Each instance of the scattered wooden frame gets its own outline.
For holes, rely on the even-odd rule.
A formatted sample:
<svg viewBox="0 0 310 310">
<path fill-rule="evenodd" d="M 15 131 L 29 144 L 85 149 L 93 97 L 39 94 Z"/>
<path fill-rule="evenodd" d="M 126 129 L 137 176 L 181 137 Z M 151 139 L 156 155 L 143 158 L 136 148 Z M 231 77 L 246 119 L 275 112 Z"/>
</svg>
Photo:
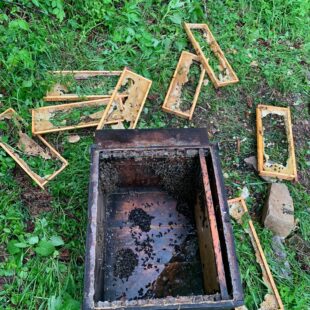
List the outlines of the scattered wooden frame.
<svg viewBox="0 0 310 310">
<path fill-rule="evenodd" d="M 183 51 L 180 57 L 175 71 L 168 90 L 163 104 L 162 109 L 166 112 L 171 113 L 184 118 L 191 120 L 193 116 L 194 109 L 195 109 L 203 82 L 205 74 L 205 69 L 201 67 L 201 72 L 198 83 L 196 88 L 191 107 L 188 111 L 184 111 L 180 109 L 180 97 L 182 92 L 182 88 L 188 81 L 187 75 L 188 75 L 190 68 L 194 61 L 200 63 L 200 58 L 196 55 L 186 51 Z"/>
<path fill-rule="evenodd" d="M 62 166 L 52 174 L 48 176 L 40 176 L 33 171 L 31 169 L 28 165 L 16 152 L 11 146 L 4 142 L 0 142 L 0 147 L 2 147 L 15 161 L 33 180 L 37 184 L 43 189 L 47 182 L 53 179 L 63 170 L 67 167 L 68 163 L 44 138 L 39 135 L 36 137 L 46 146 L 46 150 L 56 159 L 62 162 Z M 0 114 L 0 121 L 3 119 L 11 119 L 14 115 L 16 120 L 20 125 L 24 124 L 23 119 L 11 108 L 8 109 Z M 22 133 L 31 143 L 35 144 L 40 147 L 37 142 L 36 142 L 26 134 Z"/>
<path fill-rule="evenodd" d="M 110 100 L 110 96 L 109 98 L 66 104 L 57 105 L 42 107 L 36 109 L 32 109 L 32 133 L 36 135 L 75 129 L 90 127 L 96 127 L 101 119 L 104 112 L 106 106 Z M 62 112 L 66 113 L 72 110 L 87 107 L 101 107 L 102 105 L 102 110 L 89 115 L 86 117 L 81 117 L 81 121 L 76 125 L 68 125 L 56 126 L 52 124 L 51 120 L 54 114 L 58 112 Z M 112 121 L 106 123 L 113 124 L 117 123 L 123 119 L 121 119 Z M 91 118 L 91 121 L 86 121 L 87 118 Z"/>
<path fill-rule="evenodd" d="M 89 100 L 101 99 L 110 98 L 110 95 L 93 95 L 79 96 L 76 94 L 65 94 L 65 89 L 62 85 L 57 83 L 53 87 L 46 95 L 47 96 L 43 97 L 44 101 L 77 101 L 82 99 Z M 76 80 L 84 80 L 92 77 L 101 76 L 120 76 L 123 71 L 81 71 L 74 70 L 70 71 L 51 71 L 50 73 L 57 75 L 73 75 Z"/>
<path fill-rule="evenodd" d="M 265 295 L 264 300 L 261 304 L 260 307 L 261 310 L 284 310 L 284 307 L 270 270 L 265 256 L 258 237 L 255 228 L 251 219 L 249 217 L 248 224 L 248 228 L 244 228 L 245 232 L 250 236 L 251 242 L 254 249 L 257 261 L 261 267 L 263 280 L 268 287 L 270 291 Z M 229 212 L 232 218 L 236 220 L 238 224 L 243 224 L 244 215 L 248 215 L 248 210 L 244 199 L 240 197 L 234 199 L 228 200 Z"/>
<path fill-rule="evenodd" d="M 293 180 L 297 180 L 297 172 L 295 154 L 293 138 L 291 118 L 290 108 L 279 107 L 259 104 L 256 109 L 257 140 L 257 152 L 258 170 L 260 175 L 263 176 L 272 177 L 280 179 Z M 266 156 L 264 140 L 263 118 L 269 114 L 274 114 L 278 115 L 283 116 L 286 130 L 288 146 L 288 151 L 289 153 L 286 166 L 276 163 L 271 163 L 269 164 L 265 162 Z"/>
<path fill-rule="evenodd" d="M 227 60 L 224 54 L 219 45 L 215 39 L 207 24 L 200 24 L 184 23 L 184 27 L 187 34 L 194 48 L 210 78 L 212 82 L 216 88 L 239 82 L 239 80 L 236 74 Z M 207 43 L 209 44 L 210 48 L 215 55 L 218 59 L 221 67 L 224 72 L 224 69 L 226 74 L 225 76 L 229 79 L 220 80 L 216 75 L 209 63 L 209 59 L 205 56 L 201 47 L 195 38 L 194 34 L 192 33 L 191 29 L 201 30 L 205 34 Z"/>
<path fill-rule="evenodd" d="M 118 128 L 123 128 L 123 122 L 126 121 L 130 123 L 129 129 L 134 129 L 136 126 L 143 108 L 146 99 L 152 83 L 152 81 L 141 76 L 125 68 L 122 73 L 114 90 L 109 102 L 99 123 L 97 129 L 101 129 L 110 122 L 116 119 L 124 118 L 123 121 L 118 123 Z M 119 90 L 129 82 L 131 81 L 131 85 L 129 85 L 127 90 L 121 93 L 128 96 L 127 97 L 120 100 L 115 100 L 120 98 Z M 117 101 L 119 104 L 114 105 Z M 123 99 L 126 101 L 123 103 Z"/>
</svg>

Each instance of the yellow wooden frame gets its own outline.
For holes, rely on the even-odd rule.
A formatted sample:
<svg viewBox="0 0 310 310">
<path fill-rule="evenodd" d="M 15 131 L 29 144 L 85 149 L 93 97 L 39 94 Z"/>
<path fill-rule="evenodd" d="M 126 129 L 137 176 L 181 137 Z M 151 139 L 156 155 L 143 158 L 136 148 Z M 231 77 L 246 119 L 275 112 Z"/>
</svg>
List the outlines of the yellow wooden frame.
<svg viewBox="0 0 310 310">
<path fill-rule="evenodd" d="M 294 146 L 292 128 L 290 108 L 265 105 L 259 104 L 256 109 L 257 140 L 257 154 L 258 170 L 260 175 L 263 176 L 272 177 L 280 179 L 293 180 L 297 180 L 297 173 L 295 153 Z M 264 162 L 265 154 L 264 135 L 263 122 L 262 118 L 269 114 L 275 114 L 283 116 L 285 124 L 288 144 L 288 150 L 289 154 L 286 166 L 279 164 L 274 164 L 268 165 Z"/>
<path fill-rule="evenodd" d="M 169 87 L 163 104 L 162 109 L 166 112 L 171 113 L 184 118 L 191 120 L 193 116 L 194 110 L 196 106 L 200 92 L 204 77 L 206 72 L 204 68 L 201 68 L 201 72 L 198 83 L 196 88 L 191 107 L 188 111 L 183 111 L 180 109 L 174 109 L 170 106 L 175 102 L 169 102 L 177 86 L 184 87 L 185 83 L 182 81 L 180 81 L 181 74 L 185 73 L 188 74 L 193 61 L 200 62 L 200 58 L 196 55 L 186 51 L 183 51 L 180 57 L 176 68 Z"/>
<path fill-rule="evenodd" d="M 266 303 L 271 300 L 276 304 L 276 308 L 273 310 L 284 310 L 284 308 L 280 295 L 276 286 L 271 272 L 264 253 L 259 239 L 252 221 L 250 218 L 248 221 L 248 228 L 245 228 L 245 232 L 249 234 L 251 241 L 252 245 L 254 249 L 257 260 L 262 270 L 263 279 L 266 284 L 272 293 L 266 293 L 265 300 L 261 305 L 261 309 L 266 309 L 262 307 L 266 300 Z M 229 210 L 231 216 L 240 224 L 242 224 L 242 218 L 244 214 L 248 214 L 248 210 L 244 199 L 240 197 L 234 199 L 228 200 Z"/>
<path fill-rule="evenodd" d="M 122 73 L 113 92 L 113 93 L 101 119 L 97 127 L 97 130 L 102 129 L 107 123 L 108 114 L 111 109 L 113 102 L 121 96 L 118 92 L 121 87 L 126 80 L 127 79 L 132 79 L 135 83 L 135 87 L 126 93 L 127 97 L 126 102 L 120 105 L 119 109 L 122 110 L 128 101 L 134 100 L 135 104 L 139 107 L 136 113 L 135 120 L 130 122 L 130 129 L 134 129 L 136 126 L 143 108 L 149 91 L 152 84 L 152 81 L 125 68 Z M 136 93 L 139 93 L 139 98 L 135 98 Z"/>
<path fill-rule="evenodd" d="M 74 103 L 57 105 L 43 107 L 32 109 L 32 132 L 34 135 L 43 134 L 68 130 L 90 127 L 94 127 L 98 126 L 100 120 L 104 112 L 105 106 L 109 103 L 110 97 L 108 98 Z M 87 106 L 91 107 L 102 106 L 102 112 L 100 116 L 96 119 L 91 122 L 85 122 L 81 121 L 78 125 L 72 125 L 68 126 L 66 125 L 58 127 L 55 126 L 49 121 L 53 112 L 60 111 L 70 111 L 71 109 L 84 107 Z M 108 124 L 114 124 L 119 121 L 113 121 Z"/>
<path fill-rule="evenodd" d="M 216 88 L 239 82 L 239 80 L 236 74 L 227 60 L 224 54 L 219 45 L 215 39 L 207 24 L 200 24 L 184 23 L 184 28 L 194 48 L 210 78 L 212 82 Z M 221 66 L 227 69 L 229 74 L 230 80 L 226 81 L 220 81 L 215 74 L 213 69 L 209 64 L 209 60 L 204 54 L 200 46 L 192 32 L 191 29 L 195 29 L 202 30 L 210 38 L 210 42 L 208 42 L 210 48 L 215 55 L 218 59 Z"/>
<path fill-rule="evenodd" d="M 50 145 L 42 136 L 38 135 L 37 137 L 49 150 L 56 158 L 62 162 L 62 166 L 51 175 L 46 177 L 42 177 L 37 174 L 31 170 L 27 163 L 21 158 L 19 156 L 14 150 L 11 146 L 4 142 L 0 142 L 0 147 L 2 147 L 15 161 L 33 180 L 37 184 L 43 189 L 46 184 L 51 180 L 55 178 L 58 174 L 68 166 L 68 162 L 57 152 L 55 148 Z M 0 114 L 0 122 L 3 117 L 9 118 L 15 115 L 17 120 L 24 122 L 15 111 L 14 109 L 10 108 Z"/>
<path fill-rule="evenodd" d="M 82 71 L 74 70 L 65 70 L 63 71 L 50 71 L 51 74 L 60 75 L 73 75 L 76 80 L 82 80 L 97 76 L 117 76 L 121 75 L 122 71 L 98 71 L 80 70 Z M 61 95 L 57 95 L 59 96 L 53 95 L 54 96 L 47 95 L 43 97 L 44 101 L 55 101 L 53 102 L 60 101 L 75 101 L 84 99 L 87 100 L 92 100 L 109 98 L 112 96 L 108 95 L 92 95 L 82 96 L 82 97 L 75 94 L 65 94 Z"/>
</svg>

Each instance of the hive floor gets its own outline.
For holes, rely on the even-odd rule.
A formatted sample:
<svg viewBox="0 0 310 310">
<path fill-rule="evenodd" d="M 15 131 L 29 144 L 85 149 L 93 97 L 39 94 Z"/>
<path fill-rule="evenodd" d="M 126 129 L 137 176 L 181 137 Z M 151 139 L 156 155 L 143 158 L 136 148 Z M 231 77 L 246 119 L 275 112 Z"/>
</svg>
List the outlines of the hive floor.
<svg viewBox="0 0 310 310">
<path fill-rule="evenodd" d="M 154 188 L 146 188 L 135 190 L 124 190 L 110 196 L 107 208 L 107 220 L 108 226 L 107 230 L 106 262 L 104 276 L 104 299 L 109 301 L 118 300 L 122 298 L 127 300 L 149 298 L 162 298 L 168 296 L 182 296 L 203 294 L 202 274 L 197 237 L 193 223 L 186 217 L 177 211 L 177 201 L 162 190 Z M 119 250 L 129 248 L 137 255 L 138 263 L 131 275 L 127 278 L 119 278 L 114 276 L 114 267 L 116 254 Z M 133 227 L 128 218 L 130 211 L 139 207 L 153 217 L 149 232 L 144 232 L 137 226 Z M 140 244 L 149 237 L 151 247 L 141 247 Z"/>
</svg>

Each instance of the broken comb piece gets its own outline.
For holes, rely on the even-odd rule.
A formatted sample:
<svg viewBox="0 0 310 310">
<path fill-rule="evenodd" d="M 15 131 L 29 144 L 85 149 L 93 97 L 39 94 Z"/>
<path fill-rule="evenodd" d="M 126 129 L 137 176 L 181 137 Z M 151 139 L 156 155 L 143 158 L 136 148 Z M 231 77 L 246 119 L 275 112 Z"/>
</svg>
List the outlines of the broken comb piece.
<svg viewBox="0 0 310 310">
<path fill-rule="evenodd" d="M 171 113 L 184 118 L 191 120 L 193 115 L 194 110 L 196 106 L 203 81 L 205 74 L 205 70 L 201 66 L 199 58 L 197 55 L 184 51 L 183 51 L 181 55 L 172 79 L 162 107 L 165 112 Z M 193 69 L 193 66 L 199 66 L 200 74 L 199 80 L 197 80 L 197 85 L 195 91 L 193 95 L 190 99 L 182 98 L 183 89 L 191 83 L 189 75 L 190 75 L 190 70 Z M 192 100 L 191 107 L 186 110 L 182 109 L 183 103 L 184 105 L 184 100 Z"/>
<path fill-rule="evenodd" d="M 34 138 L 29 137 L 24 131 L 25 123 L 21 117 L 11 108 L 0 114 L 0 123 L 2 129 L 0 133 L 0 145 L 15 161 L 43 190 L 45 184 L 57 176 L 69 163 L 44 139 L 44 138 L 38 135 Z M 39 158 L 39 162 L 35 160 Z"/>
<path fill-rule="evenodd" d="M 207 24 L 198 24 L 184 23 L 184 27 L 187 34 L 194 48 L 210 78 L 212 82 L 216 88 L 239 82 L 239 80 L 236 74 L 227 60 L 224 54 L 209 28 Z M 216 58 L 218 63 L 216 68 L 212 67 L 211 63 L 210 58 L 206 56 L 206 49 L 205 44 L 207 44 L 209 48 Z M 193 32 L 196 32 L 200 34 L 200 40 L 198 40 L 198 36 L 195 36 Z M 216 74 L 215 71 L 220 71 Z"/>
<path fill-rule="evenodd" d="M 114 120 L 114 116 L 117 115 L 117 119 L 123 118 L 124 122 L 129 122 L 129 129 L 134 129 L 136 126 L 143 108 L 146 99 L 152 83 L 152 81 L 141 76 L 125 68 L 123 71 L 115 88 L 108 104 L 98 125 L 97 129 L 102 129 L 110 121 Z M 125 98 L 121 98 L 121 93 L 128 96 Z"/>
<path fill-rule="evenodd" d="M 264 105 L 258 105 L 256 109 L 257 140 L 257 149 L 258 171 L 261 176 L 274 177 L 274 178 L 290 180 L 297 180 L 297 172 L 295 155 L 293 137 L 291 119 L 290 109 L 288 108 Z M 266 117 L 274 117 L 268 126 L 271 133 L 276 141 L 269 141 L 266 139 L 267 129 L 264 125 L 264 120 L 267 121 Z M 276 138 L 277 131 L 280 135 L 281 126 L 284 130 L 286 136 L 284 140 Z M 287 147 L 282 149 L 280 145 L 285 143 L 287 143 Z M 284 157 L 287 155 L 285 159 L 281 161 L 281 158 L 277 158 L 277 156 Z M 274 154 L 270 151 L 271 147 L 275 150 Z M 276 151 L 277 147 L 281 151 Z"/>
</svg>

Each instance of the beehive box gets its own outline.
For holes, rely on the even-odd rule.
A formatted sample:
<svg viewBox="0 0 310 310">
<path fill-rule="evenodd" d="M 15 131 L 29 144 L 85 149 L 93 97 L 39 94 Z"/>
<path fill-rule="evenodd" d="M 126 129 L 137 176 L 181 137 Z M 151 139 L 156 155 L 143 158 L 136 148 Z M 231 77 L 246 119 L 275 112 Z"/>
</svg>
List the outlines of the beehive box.
<svg viewBox="0 0 310 310">
<path fill-rule="evenodd" d="M 96 144 L 92 149 L 92 158 L 89 193 L 89 206 L 85 269 L 84 309 L 184 309 L 232 309 L 243 304 L 242 290 L 222 176 L 216 146 L 209 144 L 206 129 L 158 129 L 156 130 L 102 130 L 96 132 Z"/>
</svg>

